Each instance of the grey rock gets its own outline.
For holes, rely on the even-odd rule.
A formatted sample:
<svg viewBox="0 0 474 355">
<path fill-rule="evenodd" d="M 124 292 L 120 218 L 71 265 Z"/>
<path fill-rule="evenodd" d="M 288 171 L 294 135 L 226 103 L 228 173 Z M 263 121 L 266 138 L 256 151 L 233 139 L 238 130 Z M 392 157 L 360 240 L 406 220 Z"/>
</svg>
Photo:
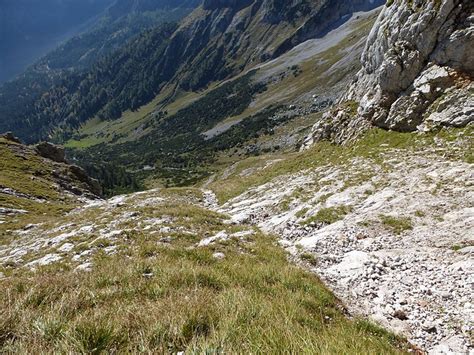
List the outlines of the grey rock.
<svg viewBox="0 0 474 355">
<path fill-rule="evenodd" d="M 0 138 L 3 138 L 7 140 L 12 142 L 21 144 L 22 143 L 20 139 L 14 136 L 15 135 L 11 132 L 7 132 L 5 133 L 0 135 Z"/>
<path fill-rule="evenodd" d="M 221 252 L 217 252 L 213 254 L 213 258 L 220 260 L 224 259 L 225 258 L 225 254 Z"/>
<path fill-rule="evenodd" d="M 443 0 L 438 3 L 429 1 L 411 2 L 397 0 L 383 9 L 369 36 L 361 59 L 362 67 L 355 81 L 333 110 L 315 125 L 307 142 L 324 139 L 330 139 L 339 143 L 351 140 L 372 125 L 387 129 L 402 131 L 430 130 L 438 126 L 451 126 L 462 127 L 474 121 L 474 99 L 472 79 L 474 75 L 474 2 L 470 0 Z"/>
</svg>

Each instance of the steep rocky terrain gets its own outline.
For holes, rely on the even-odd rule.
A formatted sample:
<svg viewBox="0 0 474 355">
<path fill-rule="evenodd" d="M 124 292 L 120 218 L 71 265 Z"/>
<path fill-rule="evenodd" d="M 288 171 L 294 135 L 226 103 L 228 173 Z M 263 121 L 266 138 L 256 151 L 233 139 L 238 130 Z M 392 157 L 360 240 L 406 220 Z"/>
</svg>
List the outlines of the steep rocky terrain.
<svg viewBox="0 0 474 355">
<path fill-rule="evenodd" d="M 405 341 L 360 318 L 347 319 L 341 304 L 315 276 L 288 262 L 285 252 L 271 238 L 250 225 L 233 225 L 227 216 L 208 210 L 213 202 L 211 193 L 193 189 L 153 190 L 91 203 L 75 210 L 65 216 L 10 231 L 13 241 L 0 247 L 0 351 L 9 353 L 68 352 L 90 353 L 95 352 L 199 353 L 210 352 L 240 353 L 292 351 L 314 353 L 360 353 L 367 352 L 390 354 L 406 353 L 411 348 Z"/>
<path fill-rule="evenodd" d="M 201 189 L 156 189 L 88 203 L 58 218 L 50 215 L 33 223 L 27 220 L 1 226 L 0 275 L 1 290 L 15 294 L 14 308 L 10 303 L 0 304 L 8 315 L 0 321 L 1 346 L 10 351 L 30 350 L 87 351 L 94 348 L 132 350 L 139 346 L 154 351 L 173 351 L 210 349 L 220 342 L 223 350 L 260 348 L 272 351 L 287 349 L 334 353 L 373 351 L 377 353 L 402 352 L 393 348 L 401 340 L 358 318 L 363 315 L 410 340 L 416 347 L 434 354 L 468 354 L 472 349 L 471 341 L 473 318 L 471 294 L 473 265 L 473 129 L 450 129 L 434 134 L 397 133 L 374 130 L 352 145 L 340 146 L 322 142 L 301 153 L 261 156 L 236 163 L 217 174 Z M 343 302 L 356 324 L 348 323 L 334 313 L 334 303 L 321 294 L 321 284 L 287 284 L 302 270 L 287 272 L 288 260 L 317 274 Z M 131 331 L 131 318 L 118 311 L 108 312 L 112 304 L 113 309 L 126 307 L 141 335 Z M 265 305 L 250 285 L 265 293 Z M 248 320 L 249 305 L 260 310 Z M 68 311 L 59 315 L 50 310 L 65 306 Z M 243 303 L 237 303 L 227 298 L 235 292 Z M 263 232 L 277 236 L 279 248 Z M 315 302 L 308 308 L 299 295 Z M 241 316 L 233 317 L 235 310 L 222 305 L 234 305 Z M 253 334 L 249 340 L 239 329 Z M 149 327 L 157 322 L 166 328 Z M 318 318 L 308 309 L 317 309 Z M 30 285 L 28 293 L 21 285 Z M 149 317 L 151 308 L 157 316 Z"/>
<path fill-rule="evenodd" d="M 0 352 L 26 352 L 275 353 L 279 352 L 345 354 L 370 353 L 469 354 L 473 353 L 474 307 L 472 298 L 474 266 L 474 148 L 472 75 L 473 3 L 465 0 L 392 0 L 381 10 L 371 1 L 293 1 L 289 4 L 274 0 L 207 0 L 181 23 L 150 30 L 93 70 L 86 81 L 76 83 L 85 90 L 94 76 L 106 79 L 121 99 L 113 120 L 104 120 L 112 102 L 93 107 L 105 117 L 70 117 L 79 126 L 73 131 L 64 130 L 71 161 L 78 161 L 101 178 L 107 193 L 114 194 L 136 182 L 144 191 L 98 199 L 98 185 L 81 169 L 64 163 L 64 150 L 47 143 L 26 147 L 9 134 L 0 139 L 0 314 Z M 57 88 L 64 101 L 44 98 L 60 121 L 69 114 L 68 99 L 82 95 Z M 74 103 L 74 114 L 87 107 Z M 141 54 L 133 48 L 149 48 Z M 131 94 L 148 90 L 142 97 Z M 160 89 L 151 91 L 149 82 Z M 147 6 L 146 0 L 134 5 Z"/>
<path fill-rule="evenodd" d="M 245 192 L 229 200 L 216 210 L 231 214 L 233 222 L 254 223 L 265 231 L 279 235 L 283 246 L 322 278 L 350 308 L 356 314 L 362 313 L 398 333 L 406 335 L 410 341 L 433 354 L 466 354 L 472 351 L 472 329 L 474 314 L 472 300 L 474 228 L 474 198 L 473 129 L 444 131 L 438 135 L 428 136 L 372 131 L 355 144 L 343 148 L 320 143 L 298 156 L 269 161 L 264 165 L 254 163 L 244 169 L 236 166 L 208 186 L 216 191 L 223 201 L 241 192 Z"/>
<path fill-rule="evenodd" d="M 315 126 L 313 136 L 317 139 L 329 137 L 340 142 L 345 140 L 369 125 L 401 131 L 428 130 L 441 126 L 451 126 L 462 127 L 473 121 L 474 113 L 474 89 L 472 81 L 474 74 L 474 5 L 472 1 L 455 0 L 431 1 L 406 1 L 400 0 L 391 2 L 383 10 L 369 37 L 361 59 L 362 67 L 355 82 L 349 89 L 341 101 L 340 107 L 331 112 L 326 119 Z"/>
</svg>

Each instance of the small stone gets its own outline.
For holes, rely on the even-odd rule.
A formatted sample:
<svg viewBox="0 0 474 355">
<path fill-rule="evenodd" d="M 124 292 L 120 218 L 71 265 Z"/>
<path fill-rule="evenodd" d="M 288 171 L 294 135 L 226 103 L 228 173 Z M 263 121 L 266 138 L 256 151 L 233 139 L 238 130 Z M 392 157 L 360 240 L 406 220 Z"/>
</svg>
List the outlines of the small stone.
<svg viewBox="0 0 474 355">
<path fill-rule="evenodd" d="M 425 332 L 430 333 L 435 333 L 437 332 L 436 325 L 428 322 L 428 323 L 423 324 L 423 326 L 422 328 Z"/>
<path fill-rule="evenodd" d="M 448 300 L 446 299 L 450 299 L 452 298 L 452 294 L 449 292 L 441 292 L 440 295 L 443 299 Z"/>
<path fill-rule="evenodd" d="M 87 272 L 91 271 L 92 265 L 92 263 L 91 262 L 87 262 L 82 264 L 78 266 L 77 266 L 75 270 L 78 271 L 82 271 Z"/>
<path fill-rule="evenodd" d="M 32 229 L 38 225 L 35 224 L 29 224 L 27 225 L 22 229 L 26 231 Z"/>
<path fill-rule="evenodd" d="M 225 254 L 220 252 L 217 252 L 213 254 L 213 257 L 216 259 L 220 260 L 225 258 Z"/>
</svg>

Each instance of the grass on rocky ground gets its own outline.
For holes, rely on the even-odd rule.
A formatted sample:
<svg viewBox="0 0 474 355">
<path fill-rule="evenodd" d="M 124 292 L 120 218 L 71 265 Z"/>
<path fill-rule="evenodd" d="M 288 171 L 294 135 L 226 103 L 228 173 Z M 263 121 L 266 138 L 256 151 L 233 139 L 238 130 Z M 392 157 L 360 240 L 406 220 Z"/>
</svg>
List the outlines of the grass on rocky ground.
<svg viewBox="0 0 474 355">
<path fill-rule="evenodd" d="M 405 231 L 414 229 L 413 228 L 413 223 L 411 219 L 412 218 L 404 217 L 397 217 L 385 215 L 381 215 L 380 218 L 381 221 L 384 226 L 390 229 L 396 234 L 400 234 L 404 232 Z"/>
<path fill-rule="evenodd" d="M 347 214 L 351 212 L 352 208 L 349 206 L 334 206 L 336 207 L 323 208 L 319 210 L 316 214 L 308 218 L 301 222 L 304 226 L 312 223 L 318 223 L 331 224 L 335 222 L 343 219 Z"/>
<path fill-rule="evenodd" d="M 0 192 L 0 207 L 24 210 L 29 212 L 26 214 L 20 214 L 16 216 L 7 218 L 4 223 L 0 225 L 0 244 L 2 244 L 7 237 L 6 230 L 12 230 L 19 226 L 23 226 L 29 223 L 37 223 L 50 216 L 59 216 L 72 209 L 77 205 L 76 201 L 67 197 L 59 192 L 59 188 L 53 178 L 53 173 L 56 168 L 53 164 L 35 154 L 28 148 L 0 137 L 0 188 L 8 188 L 18 195 L 4 193 Z"/>
<path fill-rule="evenodd" d="M 228 225 L 223 216 L 184 202 L 187 196 L 195 196 L 195 192 L 185 193 L 177 190 L 164 193 L 173 198 L 177 205 L 165 204 L 156 212 L 172 216 L 174 224 L 196 233 L 174 232 L 166 242 L 160 242 L 161 235 L 138 231 L 128 231 L 116 255 L 96 254 L 91 272 L 75 272 L 70 264 L 64 262 L 42 267 L 34 272 L 23 268 L 12 271 L 0 283 L 0 353 L 123 353 L 127 352 L 174 353 L 181 351 L 192 353 L 267 353 L 380 354 L 405 352 L 407 343 L 365 320 L 347 318 L 339 302 L 315 276 L 288 262 L 287 256 L 274 239 L 257 231 L 243 239 L 231 239 L 204 247 L 195 246 L 201 239 L 223 230 L 231 233 L 246 227 Z M 226 257 L 219 260 L 212 255 L 218 251 Z"/>
<path fill-rule="evenodd" d="M 216 194 L 221 204 L 239 195 L 250 188 L 264 184 L 279 176 L 296 173 L 309 169 L 326 166 L 338 166 L 347 165 L 353 159 L 359 157 L 369 159 L 383 168 L 387 168 L 386 160 L 387 154 L 394 150 L 408 154 L 422 153 L 426 155 L 428 152 L 439 155 L 446 159 L 458 160 L 470 163 L 474 163 L 474 130 L 471 126 L 461 129 L 443 129 L 439 131 L 425 134 L 393 132 L 375 128 L 365 133 L 365 135 L 355 142 L 345 145 L 338 145 L 325 141 L 318 142 L 306 151 L 278 156 L 281 160 L 267 169 L 258 169 L 252 174 L 245 176 L 233 174 L 226 178 L 213 182 L 209 186 Z M 246 161 L 240 163 L 248 165 Z M 265 159 L 260 157 L 259 162 Z"/>
</svg>

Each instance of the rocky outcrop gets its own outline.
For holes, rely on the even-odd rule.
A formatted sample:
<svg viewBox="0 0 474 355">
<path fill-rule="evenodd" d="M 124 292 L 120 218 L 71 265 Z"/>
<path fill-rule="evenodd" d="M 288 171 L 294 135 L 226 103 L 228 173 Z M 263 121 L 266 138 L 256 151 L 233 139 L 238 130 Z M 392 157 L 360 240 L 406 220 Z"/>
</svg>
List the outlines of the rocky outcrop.
<svg viewBox="0 0 474 355">
<path fill-rule="evenodd" d="M 21 140 L 15 136 L 12 132 L 7 132 L 5 133 L 0 135 L 0 138 L 4 138 L 5 140 L 20 144 L 21 142 Z"/>
<path fill-rule="evenodd" d="M 85 189 L 75 186 L 74 181 L 81 183 L 94 195 L 101 196 L 102 194 L 102 189 L 100 183 L 95 179 L 89 177 L 83 168 L 76 165 L 67 164 L 64 147 L 47 142 L 42 142 L 34 145 L 36 153 L 45 158 L 57 163 L 64 163 L 67 168 L 65 169 L 57 169 L 53 171 L 53 175 L 58 179 L 61 186 L 65 189 L 72 192 L 77 195 L 83 195 Z"/>
<path fill-rule="evenodd" d="M 65 158 L 65 150 L 63 147 L 55 145 L 51 143 L 47 142 L 42 142 L 36 145 L 35 144 L 35 149 L 38 154 L 43 157 L 49 159 L 53 161 L 62 163 L 66 161 Z"/>
<path fill-rule="evenodd" d="M 72 200 L 83 199 L 96 199 L 102 196 L 102 187 L 98 181 L 88 176 L 84 169 L 78 166 L 69 164 L 66 160 L 64 148 L 44 141 L 34 146 L 23 145 L 20 140 L 10 133 L 0 135 L 0 156 L 4 159 L 2 167 L 5 171 L 5 177 L 0 188 L 0 198 L 2 194 L 36 201 L 44 199 L 34 197 L 36 184 L 39 190 L 44 183 L 64 200 L 72 198 Z M 29 187 L 26 191 L 21 191 L 20 186 Z M 11 181 L 11 176 L 15 176 L 15 181 Z M 11 187 L 9 182 L 13 183 Z"/>
<path fill-rule="evenodd" d="M 340 101 L 340 105 L 330 112 L 313 130 L 313 139 L 330 138 L 340 142 L 346 140 L 365 127 L 368 123 L 382 128 L 400 131 L 428 130 L 435 126 L 465 126 L 474 120 L 474 86 L 472 80 L 474 76 L 474 3 L 469 0 L 443 0 L 439 1 L 421 0 L 412 1 L 396 0 L 384 8 L 369 36 L 361 59 L 362 67 L 354 83 Z M 345 109 L 348 104 L 357 108 L 349 112 Z"/>
</svg>

